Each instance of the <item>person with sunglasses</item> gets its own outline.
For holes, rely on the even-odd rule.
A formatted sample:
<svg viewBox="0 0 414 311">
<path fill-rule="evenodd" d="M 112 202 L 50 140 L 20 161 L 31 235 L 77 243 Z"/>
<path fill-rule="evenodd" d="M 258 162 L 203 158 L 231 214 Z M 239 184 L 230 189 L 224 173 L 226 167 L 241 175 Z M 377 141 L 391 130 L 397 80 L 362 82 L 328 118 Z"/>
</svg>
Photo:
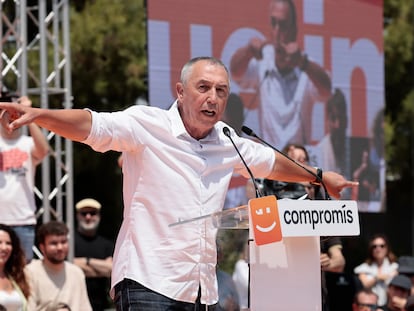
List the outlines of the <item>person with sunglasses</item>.
<svg viewBox="0 0 414 311">
<path fill-rule="evenodd" d="M 378 305 L 382 306 L 386 304 L 387 300 L 387 289 L 390 282 L 398 273 L 398 267 L 397 258 L 391 250 L 387 238 L 384 234 L 375 234 L 369 241 L 368 256 L 364 263 L 361 264 L 354 268 L 354 272 L 358 277 L 364 288 L 372 289 L 372 291 L 378 295 Z"/>
<path fill-rule="evenodd" d="M 408 298 L 410 294 L 411 290 L 412 283 L 410 278 L 404 275 L 396 275 L 391 281 L 388 286 L 387 293 L 387 303 L 382 308 L 383 311 L 406 311 Z"/>
<path fill-rule="evenodd" d="M 332 81 L 324 68 L 314 61 L 303 51 L 299 44 L 296 7 L 293 0 L 270 0 L 269 11 L 269 37 L 254 37 L 247 39 L 248 43 L 236 50 L 230 61 L 230 71 L 233 79 L 242 90 L 254 90 L 257 95 L 252 100 L 244 102 L 246 109 L 257 110 L 259 121 L 259 132 L 261 137 L 275 147 L 281 149 L 288 143 L 293 141 L 298 143 L 307 145 L 311 142 L 312 126 L 312 109 L 315 103 L 326 103 L 332 94 Z"/>
<path fill-rule="evenodd" d="M 383 310 L 378 307 L 377 302 L 378 304 L 378 296 L 370 289 L 365 289 L 361 289 L 360 290 L 356 292 L 352 306 L 352 311 L 378 311 Z"/>
<path fill-rule="evenodd" d="M 113 242 L 106 238 L 98 234 L 98 230 L 101 218 L 101 211 L 102 205 L 97 200 L 90 198 L 86 198 L 81 200 L 75 205 L 77 222 L 77 229 L 75 235 L 75 254 L 74 263 L 84 271 L 86 278 L 86 282 L 89 299 L 94 311 L 102 311 L 108 307 L 110 283 L 110 277 L 112 270 L 112 256 L 114 248 Z"/>
</svg>

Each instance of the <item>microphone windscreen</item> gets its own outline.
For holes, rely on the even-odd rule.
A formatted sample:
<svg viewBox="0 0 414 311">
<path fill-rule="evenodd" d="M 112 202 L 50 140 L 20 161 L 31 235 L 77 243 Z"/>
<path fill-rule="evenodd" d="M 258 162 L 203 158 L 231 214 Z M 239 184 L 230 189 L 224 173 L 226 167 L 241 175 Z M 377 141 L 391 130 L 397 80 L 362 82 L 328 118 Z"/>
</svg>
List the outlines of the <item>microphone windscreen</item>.
<svg viewBox="0 0 414 311">
<path fill-rule="evenodd" d="M 253 129 L 252 131 L 249 127 L 245 126 L 242 126 L 242 131 L 249 136 L 254 136 L 254 134 Z"/>
<path fill-rule="evenodd" d="M 225 136 L 230 137 L 230 131 L 228 127 L 224 127 L 223 130 L 224 135 L 227 135 Z"/>
</svg>

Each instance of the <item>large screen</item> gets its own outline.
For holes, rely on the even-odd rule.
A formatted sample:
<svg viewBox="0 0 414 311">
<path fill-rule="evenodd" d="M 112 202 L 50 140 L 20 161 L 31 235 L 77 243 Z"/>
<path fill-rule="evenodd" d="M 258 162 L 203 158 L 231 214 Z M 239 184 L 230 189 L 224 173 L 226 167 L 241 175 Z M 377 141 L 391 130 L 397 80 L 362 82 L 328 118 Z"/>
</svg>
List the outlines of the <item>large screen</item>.
<svg viewBox="0 0 414 311">
<path fill-rule="evenodd" d="M 177 0 L 171 1 L 153 0 L 147 2 L 148 26 L 149 105 L 167 108 L 175 101 L 175 83 L 179 80 L 181 66 L 193 56 L 213 56 L 221 59 L 231 72 L 231 113 L 236 131 L 241 124 L 248 126 L 259 136 L 278 149 L 282 149 L 289 143 L 304 145 L 308 151 L 311 165 L 338 172 L 353 180 L 361 182 L 357 190 L 343 192 L 343 199 L 357 200 L 360 212 L 383 212 L 385 208 L 385 177 L 383 119 L 384 97 L 384 68 L 382 0 L 321 0 L 203 1 Z M 241 188 L 245 183 L 235 180 L 230 186 Z M 288 4 L 288 11 L 280 11 L 280 2 Z"/>
</svg>

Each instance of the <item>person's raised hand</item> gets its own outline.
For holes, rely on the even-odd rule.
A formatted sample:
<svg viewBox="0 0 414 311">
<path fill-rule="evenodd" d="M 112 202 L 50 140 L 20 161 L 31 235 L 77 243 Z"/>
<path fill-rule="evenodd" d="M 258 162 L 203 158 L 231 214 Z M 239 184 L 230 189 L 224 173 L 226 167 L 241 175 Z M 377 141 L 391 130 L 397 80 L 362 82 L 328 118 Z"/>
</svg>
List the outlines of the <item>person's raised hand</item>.
<svg viewBox="0 0 414 311">
<path fill-rule="evenodd" d="M 263 46 L 267 43 L 263 40 L 259 38 L 253 38 L 251 39 L 250 39 L 248 47 L 249 47 L 249 51 L 251 52 L 254 58 L 259 60 L 263 58 L 262 51 Z"/>
</svg>

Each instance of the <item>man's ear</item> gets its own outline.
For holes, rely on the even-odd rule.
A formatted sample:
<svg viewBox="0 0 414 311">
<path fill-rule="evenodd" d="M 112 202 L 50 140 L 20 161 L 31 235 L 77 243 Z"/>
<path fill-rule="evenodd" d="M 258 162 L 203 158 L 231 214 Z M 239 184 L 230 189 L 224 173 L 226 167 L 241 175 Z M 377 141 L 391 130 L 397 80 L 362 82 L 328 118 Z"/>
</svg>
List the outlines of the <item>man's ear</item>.
<svg viewBox="0 0 414 311">
<path fill-rule="evenodd" d="M 176 85 L 176 90 L 177 96 L 178 98 L 182 98 L 184 90 L 183 84 L 181 82 L 177 82 Z"/>
<path fill-rule="evenodd" d="M 40 243 L 39 246 L 39 248 L 42 254 L 45 254 L 44 248 L 45 250 L 45 248 L 43 243 Z"/>
</svg>

